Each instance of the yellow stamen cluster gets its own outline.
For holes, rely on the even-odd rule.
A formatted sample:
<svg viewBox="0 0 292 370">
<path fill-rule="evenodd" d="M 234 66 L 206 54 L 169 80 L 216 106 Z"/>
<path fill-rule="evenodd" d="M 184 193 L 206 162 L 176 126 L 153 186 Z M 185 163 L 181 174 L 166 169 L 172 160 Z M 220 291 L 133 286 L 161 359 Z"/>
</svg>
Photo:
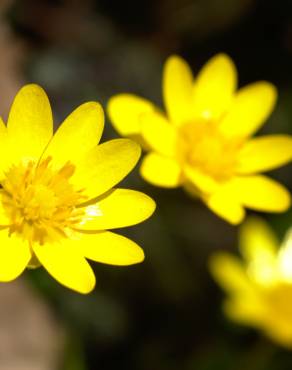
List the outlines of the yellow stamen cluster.
<svg viewBox="0 0 292 370">
<path fill-rule="evenodd" d="M 215 180 L 220 181 L 228 180 L 234 173 L 237 162 L 237 154 L 242 145 L 241 140 L 235 139 L 229 140 L 222 135 L 218 129 L 218 124 L 206 120 L 198 122 L 193 122 L 185 124 L 179 129 L 177 151 L 180 156 L 180 160 L 195 168 L 199 168 L 204 173 L 214 178 Z"/>
<path fill-rule="evenodd" d="M 17 233 L 30 242 L 36 241 L 42 244 L 46 241 L 58 238 L 66 235 L 66 229 L 75 225 L 81 219 L 82 213 L 77 205 L 86 200 L 81 190 L 75 191 L 69 181 L 75 170 L 75 166 L 68 162 L 58 170 L 53 169 L 51 163 L 51 158 L 49 157 L 39 163 L 31 161 L 26 164 L 21 163 L 10 168 L 1 184 L 3 188 L 2 193 L 2 201 L 9 220 L 10 233 Z"/>
</svg>

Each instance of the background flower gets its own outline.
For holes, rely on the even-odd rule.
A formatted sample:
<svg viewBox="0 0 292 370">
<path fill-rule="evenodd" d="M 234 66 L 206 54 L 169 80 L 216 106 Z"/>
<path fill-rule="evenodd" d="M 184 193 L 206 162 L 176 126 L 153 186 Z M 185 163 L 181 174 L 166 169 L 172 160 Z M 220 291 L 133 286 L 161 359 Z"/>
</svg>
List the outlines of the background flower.
<svg viewBox="0 0 292 370">
<path fill-rule="evenodd" d="M 228 294 L 224 304 L 224 311 L 232 319 L 240 323 L 253 326 L 263 331 L 272 339 L 282 345 L 292 348 L 292 267 L 292 233 L 291 228 L 287 233 L 283 243 L 280 248 L 276 237 L 273 232 L 264 221 L 256 218 L 249 218 L 241 228 L 239 242 L 241 253 L 244 258 L 244 262 L 230 254 L 219 252 L 210 258 L 210 269 L 215 279 Z"/>
<path fill-rule="evenodd" d="M 184 60 L 176 56 L 170 57 L 165 64 L 163 78 L 163 95 L 167 114 L 163 114 L 151 103 L 134 95 L 121 94 L 110 99 L 108 107 L 109 116 L 120 134 L 138 139 L 150 153 L 145 156 L 141 166 L 141 173 L 144 179 L 155 185 L 168 188 L 182 186 L 193 195 L 202 199 L 211 210 L 233 224 L 241 223 L 245 215 L 244 207 L 271 212 L 282 212 L 290 207 L 290 196 L 284 187 L 259 173 L 276 168 L 292 160 L 292 137 L 285 135 L 272 135 L 251 139 L 252 135 L 260 128 L 273 109 L 276 99 L 276 88 L 270 83 L 261 81 L 245 86 L 236 92 L 237 80 L 236 70 L 232 61 L 227 55 L 219 54 L 209 60 L 194 79 L 190 68 Z"/>
</svg>

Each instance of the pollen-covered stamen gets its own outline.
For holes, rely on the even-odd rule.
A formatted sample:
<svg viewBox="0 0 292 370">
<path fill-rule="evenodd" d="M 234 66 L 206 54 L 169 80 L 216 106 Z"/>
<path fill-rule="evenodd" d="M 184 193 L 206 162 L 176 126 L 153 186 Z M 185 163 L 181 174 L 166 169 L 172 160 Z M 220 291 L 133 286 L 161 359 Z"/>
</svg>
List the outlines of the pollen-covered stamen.
<svg viewBox="0 0 292 370">
<path fill-rule="evenodd" d="M 70 179 L 75 170 L 75 166 L 68 161 L 63 167 L 58 170 L 53 169 L 51 163 L 51 158 L 49 157 L 37 164 L 31 161 L 27 164 L 22 163 L 12 167 L 5 175 L 5 177 L 1 184 L 3 188 L 2 193 L 2 200 L 4 208 L 10 221 L 10 233 L 17 232 L 22 237 L 30 242 L 37 241 L 41 243 L 48 239 L 54 239 L 65 235 L 66 228 L 73 227 L 83 216 L 82 210 L 76 206 L 86 200 L 81 191 L 76 191 L 70 183 Z"/>
<path fill-rule="evenodd" d="M 182 162 L 185 162 L 194 167 L 198 168 L 202 171 L 218 181 L 224 181 L 231 177 L 234 173 L 237 162 L 237 155 L 242 144 L 241 140 L 235 139 L 227 139 L 220 133 L 216 124 L 207 120 L 203 120 L 201 121 L 188 123 L 182 126 L 178 136 L 177 151 Z"/>
</svg>

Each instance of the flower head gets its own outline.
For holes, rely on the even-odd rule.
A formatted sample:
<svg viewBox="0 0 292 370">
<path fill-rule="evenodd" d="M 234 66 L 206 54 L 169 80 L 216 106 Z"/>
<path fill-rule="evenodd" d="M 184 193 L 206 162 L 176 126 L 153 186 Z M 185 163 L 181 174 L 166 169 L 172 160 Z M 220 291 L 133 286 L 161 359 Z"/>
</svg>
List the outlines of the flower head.
<svg viewBox="0 0 292 370">
<path fill-rule="evenodd" d="M 142 221 L 151 215 L 155 207 L 153 200 L 144 194 L 136 191 L 113 187 L 125 177 L 134 167 L 140 156 L 140 148 L 136 143 L 128 139 L 116 139 L 97 146 L 103 130 L 104 118 L 101 106 L 95 102 L 89 102 L 80 106 L 67 117 L 54 135 L 51 108 L 45 92 L 38 85 L 27 85 L 20 90 L 14 101 L 8 118 L 7 127 L 0 121 L 1 160 L 0 165 L 0 281 L 11 281 L 20 275 L 26 267 L 37 267 L 41 265 L 57 280 L 64 285 L 81 293 L 87 293 L 93 289 L 95 284 L 95 277 L 87 259 L 114 265 L 128 265 L 140 262 L 144 259 L 143 251 L 137 244 L 123 236 L 106 230 L 133 225 Z"/>
<path fill-rule="evenodd" d="M 281 345 L 292 348 L 292 230 L 288 231 L 281 248 L 272 230 L 259 218 L 249 218 L 242 226 L 240 230 L 240 248 L 244 261 L 227 253 L 219 252 L 210 258 L 210 269 L 215 279 L 228 295 L 223 307 L 226 314 L 232 319 L 240 323 L 252 326 L 265 332 L 265 334 Z"/>
<path fill-rule="evenodd" d="M 241 223 L 245 215 L 245 207 L 268 212 L 282 212 L 290 206 L 290 195 L 282 185 L 258 173 L 279 167 L 292 159 L 292 138 L 287 135 L 272 135 L 250 138 L 262 125 L 273 109 L 276 99 L 276 89 L 272 84 L 263 81 L 254 83 L 236 91 L 237 79 L 235 66 L 227 55 L 219 54 L 209 60 L 195 80 L 189 67 L 184 60 L 177 56 L 170 57 L 165 64 L 163 79 L 163 94 L 166 110 L 165 114 L 147 100 L 128 94 L 115 95 L 109 102 L 108 111 L 114 125 L 121 135 L 135 138 L 144 145 L 145 150 L 149 152 L 142 161 L 141 172 L 144 179 L 155 185 L 168 188 L 182 186 L 190 193 L 202 199 L 209 208 L 221 217 L 233 224 Z"/>
</svg>

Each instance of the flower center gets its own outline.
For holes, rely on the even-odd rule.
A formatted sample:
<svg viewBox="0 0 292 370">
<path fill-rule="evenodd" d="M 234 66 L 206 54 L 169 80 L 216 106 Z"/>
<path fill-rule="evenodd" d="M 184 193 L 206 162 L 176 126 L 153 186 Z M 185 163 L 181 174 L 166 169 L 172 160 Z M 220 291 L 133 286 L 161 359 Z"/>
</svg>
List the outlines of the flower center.
<svg viewBox="0 0 292 370">
<path fill-rule="evenodd" d="M 179 137 L 177 148 L 179 154 L 182 161 L 195 168 L 199 168 L 203 172 L 218 181 L 224 181 L 228 179 L 233 175 L 237 160 L 237 154 L 242 144 L 240 140 L 236 139 L 226 139 L 219 131 L 216 124 L 210 121 L 204 120 L 203 121 L 187 123 L 180 128 Z"/>
<path fill-rule="evenodd" d="M 1 183 L 3 189 L 1 190 L 3 206 L 10 222 L 9 223 L 10 233 L 16 232 L 23 238 L 27 240 L 31 243 L 36 241 L 42 244 L 46 241 L 66 236 L 65 232 L 66 228 L 73 227 L 82 218 L 82 210 L 76 206 L 86 200 L 81 191 L 75 191 L 69 181 L 75 170 L 75 166 L 68 162 L 58 170 L 54 170 L 51 165 L 51 158 L 49 157 L 38 164 L 32 161 L 27 164 L 20 164 L 16 166 L 12 166 Z"/>
</svg>

